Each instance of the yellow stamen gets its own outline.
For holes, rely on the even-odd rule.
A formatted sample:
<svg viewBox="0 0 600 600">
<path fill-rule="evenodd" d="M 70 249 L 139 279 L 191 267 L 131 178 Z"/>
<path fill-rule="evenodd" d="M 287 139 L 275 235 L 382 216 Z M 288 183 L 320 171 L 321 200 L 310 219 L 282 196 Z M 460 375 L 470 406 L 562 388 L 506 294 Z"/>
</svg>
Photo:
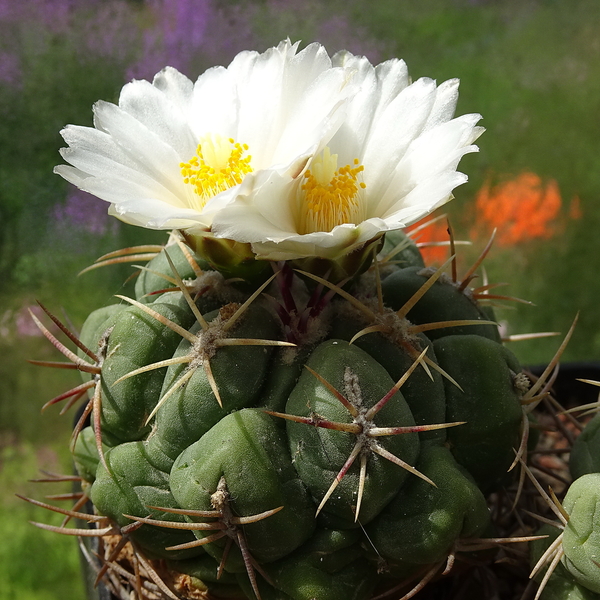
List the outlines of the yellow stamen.
<svg viewBox="0 0 600 600">
<path fill-rule="evenodd" d="M 245 175 L 253 171 L 251 164 L 251 155 L 243 156 L 248 149 L 248 145 L 235 142 L 233 138 L 225 139 L 218 135 L 208 134 L 198 143 L 197 154 L 187 163 L 180 163 L 181 173 L 185 183 L 193 186 L 194 192 L 198 197 L 194 207 L 201 210 L 210 198 L 232 187 L 241 183 Z"/>
<path fill-rule="evenodd" d="M 305 181 L 301 187 L 302 202 L 299 232 L 305 234 L 320 231 L 331 231 L 335 226 L 347 223 L 357 224 L 364 220 L 362 213 L 363 205 L 360 201 L 359 192 L 367 186 L 363 182 L 358 182 L 359 174 L 365 169 L 356 158 L 353 162 L 354 166 L 348 165 L 337 168 L 338 155 L 332 155 L 327 146 L 321 155 L 313 160 L 311 167 L 305 174 Z"/>
</svg>

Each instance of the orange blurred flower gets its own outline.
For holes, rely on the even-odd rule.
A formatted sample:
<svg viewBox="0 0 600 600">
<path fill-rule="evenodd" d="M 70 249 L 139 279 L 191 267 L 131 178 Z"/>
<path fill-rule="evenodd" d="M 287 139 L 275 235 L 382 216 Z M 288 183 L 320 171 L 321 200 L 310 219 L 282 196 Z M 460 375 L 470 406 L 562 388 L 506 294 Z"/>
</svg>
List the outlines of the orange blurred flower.
<svg viewBox="0 0 600 600">
<path fill-rule="evenodd" d="M 477 193 L 475 200 L 475 223 L 470 232 L 470 240 L 476 240 L 489 237 L 494 228 L 497 229 L 495 244 L 505 247 L 516 245 L 535 239 L 550 239 L 563 229 L 567 218 L 573 220 L 581 219 L 583 214 L 579 197 L 573 196 L 565 213 L 561 215 L 562 201 L 557 180 L 551 179 L 545 183 L 536 173 L 524 172 L 516 178 L 494 185 L 488 180 Z M 432 219 L 430 215 L 405 229 L 419 246 L 426 265 L 441 264 L 449 257 L 448 241 L 449 237 L 446 220 Z"/>
<path fill-rule="evenodd" d="M 406 229 L 406 233 L 410 234 L 418 229 L 412 236 L 415 242 L 418 244 L 425 263 L 427 265 L 444 263 L 449 258 L 448 240 L 449 242 L 448 226 L 446 220 L 433 220 L 429 215 Z"/>
<path fill-rule="evenodd" d="M 476 240 L 483 232 L 486 237 L 493 228 L 497 228 L 496 243 L 501 246 L 509 246 L 528 241 L 535 238 L 549 239 L 559 231 L 559 219 L 562 202 L 557 182 L 553 178 L 544 184 L 537 174 L 526 171 L 514 179 L 492 187 L 489 182 L 485 183 L 478 193 L 475 200 L 476 222 L 471 232 L 471 237 Z M 571 218 L 579 218 L 581 214 L 578 199 L 574 198 L 569 211 Z"/>
</svg>

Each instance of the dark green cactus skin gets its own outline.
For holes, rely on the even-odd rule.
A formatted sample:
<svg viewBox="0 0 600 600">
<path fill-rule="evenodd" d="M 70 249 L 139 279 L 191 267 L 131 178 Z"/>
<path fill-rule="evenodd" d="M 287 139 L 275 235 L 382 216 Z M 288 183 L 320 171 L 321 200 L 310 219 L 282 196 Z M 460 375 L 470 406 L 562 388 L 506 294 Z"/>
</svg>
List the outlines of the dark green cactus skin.
<svg viewBox="0 0 600 600">
<path fill-rule="evenodd" d="M 146 265 L 146 268 L 142 270 L 136 280 L 135 289 L 135 296 L 140 302 L 151 303 L 160 298 L 161 294 L 156 293 L 172 287 L 174 286 L 160 274 L 170 274 L 171 270 L 167 256 L 171 259 L 179 275 L 183 280 L 195 277 L 194 270 L 185 257 L 178 245 L 172 245 L 164 252 L 160 253 Z M 206 268 L 209 266 L 201 260 L 200 268 Z"/>
<path fill-rule="evenodd" d="M 159 410 L 156 416 L 156 434 L 150 438 L 150 444 L 159 448 L 174 460 L 185 449 L 200 438 L 226 415 L 232 411 L 256 404 L 263 383 L 267 375 L 273 349 L 259 346 L 230 346 L 219 351 L 210 363 L 222 399 L 223 409 L 217 404 L 204 370 L 198 369 L 184 387 L 177 390 Z M 234 335 L 244 338 L 276 339 L 277 331 L 273 317 L 260 307 L 251 307 L 247 318 L 234 329 Z M 164 379 L 161 395 L 167 392 L 184 370 L 186 365 L 174 365 L 169 368 Z M 182 340 L 173 356 L 181 356 L 189 353 L 190 343 L 186 340 Z M 218 313 L 208 313 L 205 317 L 209 323 Z M 191 331 L 196 332 L 198 328 L 194 327 Z"/>
<path fill-rule="evenodd" d="M 381 253 L 384 257 L 392 253 L 394 253 L 390 260 L 400 268 L 411 267 L 417 267 L 424 268 L 425 264 L 417 246 L 407 234 L 401 230 L 396 230 L 386 234 Z"/>
<path fill-rule="evenodd" d="M 428 447 L 421 455 L 416 467 L 436 483 L 437 488 L 418 478 L 412 478 L 386 507 L 367 530 L 374 545 L 383 556 L 404 569 L 416 570 L 417 566 L 437 563 L 446 558 L 448 549 L 456 539 L 476 536 L 488 526 L 489 514 L 484 496 L 468 473 L 458 465 L 446 447 L 442 446 Z"/>
<path fill-rule="evenodd" d="M 571 451 L 570 460 L 570 472 L 574 480 L 588 473 L 600 473 L 600 412 L 588 423 L 576 440 Z"/>
<path fill-rule="evenodd" d="M 315 598 L 330 598 L 334 600 L 356 600 L 368 597 L 375 584 L 375 573 L 365 560 L 360 545 L 361 535 L 355 530 L 318 529 L 310 539 L 290 557 L 269 565 L 268 572 L 280 590 L 276 591 L 266 585 L 258 585 L 263 600 L 311 600 Z M 241 586 L 252 600 L 256 598 L 251 588 L 242 578 Z"/>
<path fill-rule="evenodd" d="M 489 320 L 489 316 L 470 298 L 462 292 L 454 285 L 442 277 L 436 281 L 419 302 L 409 311 L 407 318 L 415 324 L 420 324 L 453 320 L 457 319 L 472 320 Z M 408 267 L 397 271 L 385 279 L 382 284 L 384 299 L 387 305 L 398 311 L 429 278 L 434 273 L 429 269 L 423 269 L 419 267 Z M 489 338 L 497 342 L 501 341 L 496 325 L 483 324 L 485 325 L 457 326 L 430 331 L 428 337 L 435 339 L 454 334 L 475 334 Z"/>
<path fill-rule="evenodd" d="M 518 446 L 519 426 L 523 415 L 518 393 L 514 385 L 514 374 L 520 372 L 520 367 L 510 351 L 487 338 L 475 335 L 452 335 L 435 340 L 434 347 L 440 364 L 455 380 L 461 387 L 462 391 L 449 381 L 445 380 L 447 410 L 446 417 L 450 422 L 465 421 L 465 425 L 448 430 L 448 442 L 457 462 L 466 468 L 485 492 L 492 490 L 506 473 L 513 460 L 512 449 Z"/>
<path fill-rule="evenodd" d="M 402 393 L 411 410 L 412 415 L 417 425 L 422 425 L 445 422 L 446 417 L 446 404 L 442 378 L 439 372 L 434 370 L 429 374 L 423 369 L 417 369 L 406 382 L 402 388 Z M 394 382 L 399 380 L 408 369 L 414 360 L 408 355 L 407 351 L 379 333 L 375 333 L 358 339 L 354 344 L 366 352 L 385 368 Z M 332 326 L 331 336 L 349 341 L 366 325 L 361 325 L 339 318 Z M 443 443 L 446 439 L 446 429 L 439 429 L 420 433 L 420 441 L 426 445 Z M 433 343 L 423 334 L 419 334 L 417 346 L 419 350 L 429 347 L 428 356 L 436 361 Z"/>
<path fill-rule="evenodd" d="M 168 561 L 169 567 L 180 573 L 186 574 L 193 578 L 193 582 L 196 588 L 202 591 L 208 590 L 208 585 L 214 595 L 220 598 L 232 598 L 240 600 L 245 600 L 246 596 L 240 589 L 234 574 L 224 571 L 219 579 L 217 574 L 218 565 L 211 556 L 205 554 L 189 559 L 173 561 Z"/>
<path fill-rule="evenodd" d="M 123 514 L 150 515 L 156 519 L 183 521 L 183 517 L 147 507 L 152 506 L 171 508 L 178 508 L 169 487 L 169 475 L 155 465 L 151 455 L 147 452 L 147 442 L 140 441 L 123 443 L 111 449 L 105 455 L 109 471 L 99 462 L 96 478 L 91 491 L 91 500 L 101 514 L 109 514 L 121 527 L 131 521 Z M 150 526 L 140 528 L 136 534 L 136 541 L 148 551 L 151 556 L 163 558 L 185 558 L 203 553 L 202 548 L 180 551 L 166 551 L 165 547 L 192 541 L 192 533 Z"/>
<path fill-rule="evenodd" d="M 80 333 L 80 341 L 93 351 L 97 351 L 99 342 L 103 337 L 106 332 L 110 331 L 112 326 L 118 315 L 126 306 L 122 304 L 113 304 L 98 309 L 91 313 L 86 320 Z M 84 353 L 79 349 L 80 356 L 83 357 Z"/>
<path fill-rule="evenodd" d="M 337 298 L 316 320 L 321 336 L 301 338 L 298 349 L 256 345 L 226 345 L 210 353 L 210 377 L 194 343 L 134 305 L 120 304 L 93 312 L 81 335 L 90 349 L 102 344 L 102 433 L 106 466 L 100 461 L 91 427 L 80 434 L 73 457 L 97 510 L 122 527 L 133 521 L 123 515 L 184 523 L 204 521 L 208 518 L 164 512 L 160 508 L 213 511 L 217 489 L 224 478 L 231 512 L 237 519 L 283 508 L 263 519 L 239 525 L 249 553 L 271 581 L 256 573 L 261 600 L 366 600 L 374 590 L 446 559 L 457 539 L 481 536 L 489 524 L 485 495 L 501 486 L 519 441 L 522 412 L 513 376 L 522 371 L 513 355 L 499 344 L 495 325 L 451 327 L 401 340 L 384 332 L 371 333 L 350 344 L 353 335 L 371 323 L 354 320 L 339 307 L 346 302 Z M 230 535 L 187 549 L 169 550 L 165 548 L 207 538 L 214 530 L 179 530 L 146 523 L 130 535 L 150 558 L 166 558 L 171 570 L 189 574 L 198 587 L 217 597 L 256 598 L 238 542 L 232 545 L 219 580 L 216 573 Z M 365 427 L 388 428 L 467 421 L 467 425 L 365 439 L 365 435 L 289 420 L 267 414 L 265 410 L 353 427 L 357 421 L 351 410 L 363 414 L 385 397 L 426 347 L 430 367 L 419 366 Z M 410 322 L 423 323 L 454 319 L 487 319 L 482 309 L 450 283 L 436 283 L 408 314 Z M 136 285 L 137 300 L 197 337 L 203 330 L 180 292 L 146 295 L 172 285 L 146 270 Z M 227 337 L 260 340 L 284 340 L 281 323 L 271 304 L 258 298 L 227 333 Z M 384 304 L 398 311 L 425 280 L 415 247 L 402 254 L 413 266 L 392 269 L 383 280 Z M 210 328 L 226 321 L 233 311 L 228 298 L 240 298 L 240 293 L 221 281 L 218 293 L 211 288 L 195 302 Z M 317 508 L 359 441 L 365 444 L 319 513 Z M 371 449 L 373 442 L 432 480 L 437 488 Z M 168 247 L 173 261 L 184 277 L 194 277 L 180 249 Z M 116 381 L 136 369 L 170 359 L 192 358 Z M 172 277 L 168 262 L 161 254 L 148 267 Z M 310 297 L 301 277 L 294 277 L 294 295 Z M 358 519 L 356 514 L 363 461 L 366 467 Z M 322 380 L 355 407 L 349 410 Z M 165 393 L 171 394 L 147 423 L 149 417 Z M 193 373 L 181 387 L 176 383 L 192 369 Z M 219 391 L 222 407 L 215 396 L 211 378 Z M 444 370 L 462 389 L 450 382 L 439 370 Z M 216 281 L 221 275 L 213 272 L 206 281 Z M 383 559 L 386 576 L 377 575 Z M 366 528 L 379 557 L 361 527 Z"/>
<path fill-rule="evenodd" d="M 537 535 L 548 535 L 547 539 L 538 540 L 531 544 L 530 550 L 532 566 L 536 564 L 547 548 L 560 536 L 560 561 L 550 576 L 540 598 L 544 600 L 598 600 L 600 596 L 600 473 L 589 473 L 575 480 L 568 489 L 563 502 L 563 508 L 567 518 L 562 534 L 558 528 L 546 525 L 538 530 Z M 542 579 L 540 572 L 536 579 Z"/>
<path fill-rule="evenodd" d="M 82 479 L 85 484 L 89 484 L 93 483 L 96 477 L 96 473 L 100 460 L 98 450 L 96 444 L 94 432 L 92 426 L 87 426 L 79 435 L 72 453 L 73 460 L 78 474 Z M 108 451 L 108 446 L 104 448 Z"/>
</svg>

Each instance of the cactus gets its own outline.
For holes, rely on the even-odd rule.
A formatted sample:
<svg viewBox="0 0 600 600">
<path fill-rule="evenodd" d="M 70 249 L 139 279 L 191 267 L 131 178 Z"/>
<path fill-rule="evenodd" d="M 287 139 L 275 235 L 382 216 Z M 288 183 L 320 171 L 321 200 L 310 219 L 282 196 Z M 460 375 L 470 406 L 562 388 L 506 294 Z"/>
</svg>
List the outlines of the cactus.
<svg viewBox="0 0 600 600">
<path fill-rule="evenodd" d="M 543 600 L 593 599 L 600 597 L 600 545 L 598 517 L 600 513 L 600 468 L 598 447 L 600 436 L 598 402 L 580 406 L 563 412 L 567 413 L 580 412 L 579 419 L 594 415 L 585 426 L 579 425 L 581 431 L 571 448 L 569 464 L 572 482 L 567 488 L 562 504 L 551 490 L 550 496 L 542 490 L 529 468 L 525 470 L 558 521 L 543 526 L 537 533 L 545 538 L 534 542 L 531 547 L 532 577 L 536 576 L 541 582 L 536 598 Z M 597 381 L 581 380 L 596 386 L 600 385 Z M 547 568 L 542 578 L 542 567 Z"/>
<path fill-rule="evenodd" d="M 314 275 L 300 273 L 281 263 L 276 274 L 250 293 L 201 265 L 182 242 L 166 247 L 144 268 L 136 285 L 136 297 L 94 311 L 82 328 L 77 356 L 58 344 L 84 375 L 84 383 L 53 401 L 90 395 L 74 434 L 73 455 L 86 497 L 91 500 L 114 547 L 129 543 L 146 560 L 168 560 L 169 593 L 185 595 L 180 578 L 213 597 L 229 594 L 250 598 L 364 598 L 412 577 L 432 576 L 442 570 L 456 545 L 484 537 L 491 523 L 485 497 L 506 483 L 520 441 L 528 384 L 514 355 L 495 339 L 493 327 L 477 302 L 441 271 L 419 270 L 424 282 L 409 298 L 399 300 L 406 279 L 414 276 L 415 268 L 389 265 L 380 285 L 378 262 L 345 288 Z M 442 300 L 446 320 L 415 324 L 406 318 L 410 306 L 429 301 L 429 289 L 437 296 L 458 295 L 456 312 L 448 314 L 447 299 Z M 405 236 L 394 234 L 413 251 L 417 247 Z M 195 274 L 184 281 L 178 271 Z M 111 565 L 116 556 L 104 556 Z"/>
<path fill-rule="evenodd" d="M 532 548 L 533 575 L 537 574 L 543 566 L 548 565 L 537 596 L 543 599 L 557 598 L 561 600 L 573 597 L 590 598 L 600 598 L 600 543 L 598 521 L 598 515 L 600 511 L 600 473 L 587 473 L 575 480 L 569 487 L 562 504 L 554 500 L 555 512 L 560 521 L 555 529 L 546 524 L 538 533 L 549 537 L 544 541 L 536 541 Z"/>
<path fill-rule="evenodd" d="M 66 128 L 64 158 L 73 165 L 57 167 L 59 174 L 112 203 L 113 212 L 131 223 L 174 230 L 166 247 L 129 248 L 102 258 L 98 265 L 152 258 L 140 271 L 133 295 L 91 313 L 78 336 L 70 332 L 46 307 L 44 311 L 77 348 L 71 351 L 34 316 L 43 333 L 69 361 L 57 366 L 81 371 L 83 382 L 46 404 L 83 402 L 70 445 L 82 490 L 72 510 L 28 500 L 72 518 L 91 522 L 91 527 L 40 527 L 96 540 L 97 575 L 119 598 L 237 598 L 251 600 L 363 600 L 402 595 L 406 600 L 452 570 L 456 559 L 492 561 L 498 546 L 531 540 L 504 523 L 513 511 L 488 509 L 508 487 L 517 505 L 526 468 L 533 411 L 547 397 L 553 369 L 571 333 L 544 374 L 531 385 L 514 355 L 502 344 L 491 302 L 500 299 L 489 284 L 470 287 L 492 242 L 463 277 L 458 277 L 453 236 L 449 242 L 451 257 L 438 269 L 426 268 L 417 246 L 401 229 L 449 199 L 451 189 L 464 180 L 453 168 L 480 133 L 477 114 L 451 119 L 457 83 L 422 80 L 410 86 L 404 63 L 394 60 L 374 68 L 364 59 L 344 53 L 330 60 L 317 44 L 296 55 L 297 47 L 285 42 L 263 55 L 249 53 L 237 57 L 229 70 L 208 72 L 195 86 L 172 68 L 160 73 L 152 85 L 137 81 L 124 88 L 119 105 L 96 105 L 97 129 Z M 247 144 L 205 133 L 190 162 L 169 163 L 190 140 L 198 124 L 185 107 L 219 109 L 213 95 L 203 98 L 211 77 L 222 78 L 215 92 L 237 95 L 240 105 L 264 88 L 239 77 L 243 67 L 268 79 L 270 68 L 287 81 L 294 74 L 294 95 L 272 121 L 280 123 L 288 113 L 300 118 L 249 157 Z M 237 127 L 257 144 L 261 121 L 246 123 L 247 112 L 241 110 Z M 324 97 L 311 114 L 303 104 L 302 86 Z M 386 156 L 377 153 L 391 126 L 399 133 Z M 396 114 L 420 97 L 404 131 Z M 346 160 L 350 151 L 359 157 L 340 168 L 330 147 Z M 375 106 L 369 126 L 359 116 L 371 103 Z M 377 189 L 388 204 L 379 214 L 375 209 Z M 153 111 L 173 122 L 153 122 Z M 264 129 L 273 115 L 261 112 Z"/>
</svg>

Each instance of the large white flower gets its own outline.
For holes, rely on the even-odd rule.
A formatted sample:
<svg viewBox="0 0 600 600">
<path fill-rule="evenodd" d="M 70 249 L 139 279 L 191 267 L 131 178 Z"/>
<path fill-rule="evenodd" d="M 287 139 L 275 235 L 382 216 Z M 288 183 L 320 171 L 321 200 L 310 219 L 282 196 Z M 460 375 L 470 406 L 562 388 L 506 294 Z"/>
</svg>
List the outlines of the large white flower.
<svg viewBox="0 0 600 600">
<path fill-rule="evenodd" d="M 117 105 L 99 101 L 94 107 L 94 128 L 68 125 L 61 133 L 69 146 L 60 152 L 69 165 L 56 166 L 55 172 L 82 189 L 111 203 L 111 212 L 128 223 L 159 229 L 183 228 L 192 231 L 209 229 L 214 214 L 240 193 L 250 197 L 258 192 L 257 186 L 265 180 L 265 170 L 285 179 L 296 176 L 313 154 L 320 151 L 339 126 L 346 98 L 353 90 L 348 70 L 340 65 L 332 67 L 331 59 L 320 45 L 312 44 L 298 53 L 298 45 L 286 41 L 262 54 L 255 52 L 241 52 L 227 68 L 217 67 L 208 70 L 194 83 L 173 68 L 167 68 L 156 75 L 152 84 L 146 81 L 134 81 L 124 86 Z"/>
<path fill-rule="evenodd" d="M 333 57 L 333 64 L 352 70 L 359 90 L 349 101 L 344 122 L 325 148 L 314 155 L 302 173 L 292 181 L 275 173 L 264 174 L 268 179 L 257 195 L 240 196 L 216 216 L 212 230 L 217 236 L 252 243 L 252 250 L 261 258 L 280 260 L 314 256 L 334 259 L 355 249 L 386 231 L 402 228 L 416 221 L 452 198 L 452 189 L 468 180 L 465 175 L 455 170 L 463 154 L 479 149 L 472 144 L 484 129 L 475 125 L 481 117 L 475 113 L 453 119 L 458 95 L 458 79 L 449 80 L 438 86 L 432 79 L 423 78 L 411 84 L 405 62 L 394 59 L 373 67 L 366 58 L 343 52 Z"/>
</svg>

